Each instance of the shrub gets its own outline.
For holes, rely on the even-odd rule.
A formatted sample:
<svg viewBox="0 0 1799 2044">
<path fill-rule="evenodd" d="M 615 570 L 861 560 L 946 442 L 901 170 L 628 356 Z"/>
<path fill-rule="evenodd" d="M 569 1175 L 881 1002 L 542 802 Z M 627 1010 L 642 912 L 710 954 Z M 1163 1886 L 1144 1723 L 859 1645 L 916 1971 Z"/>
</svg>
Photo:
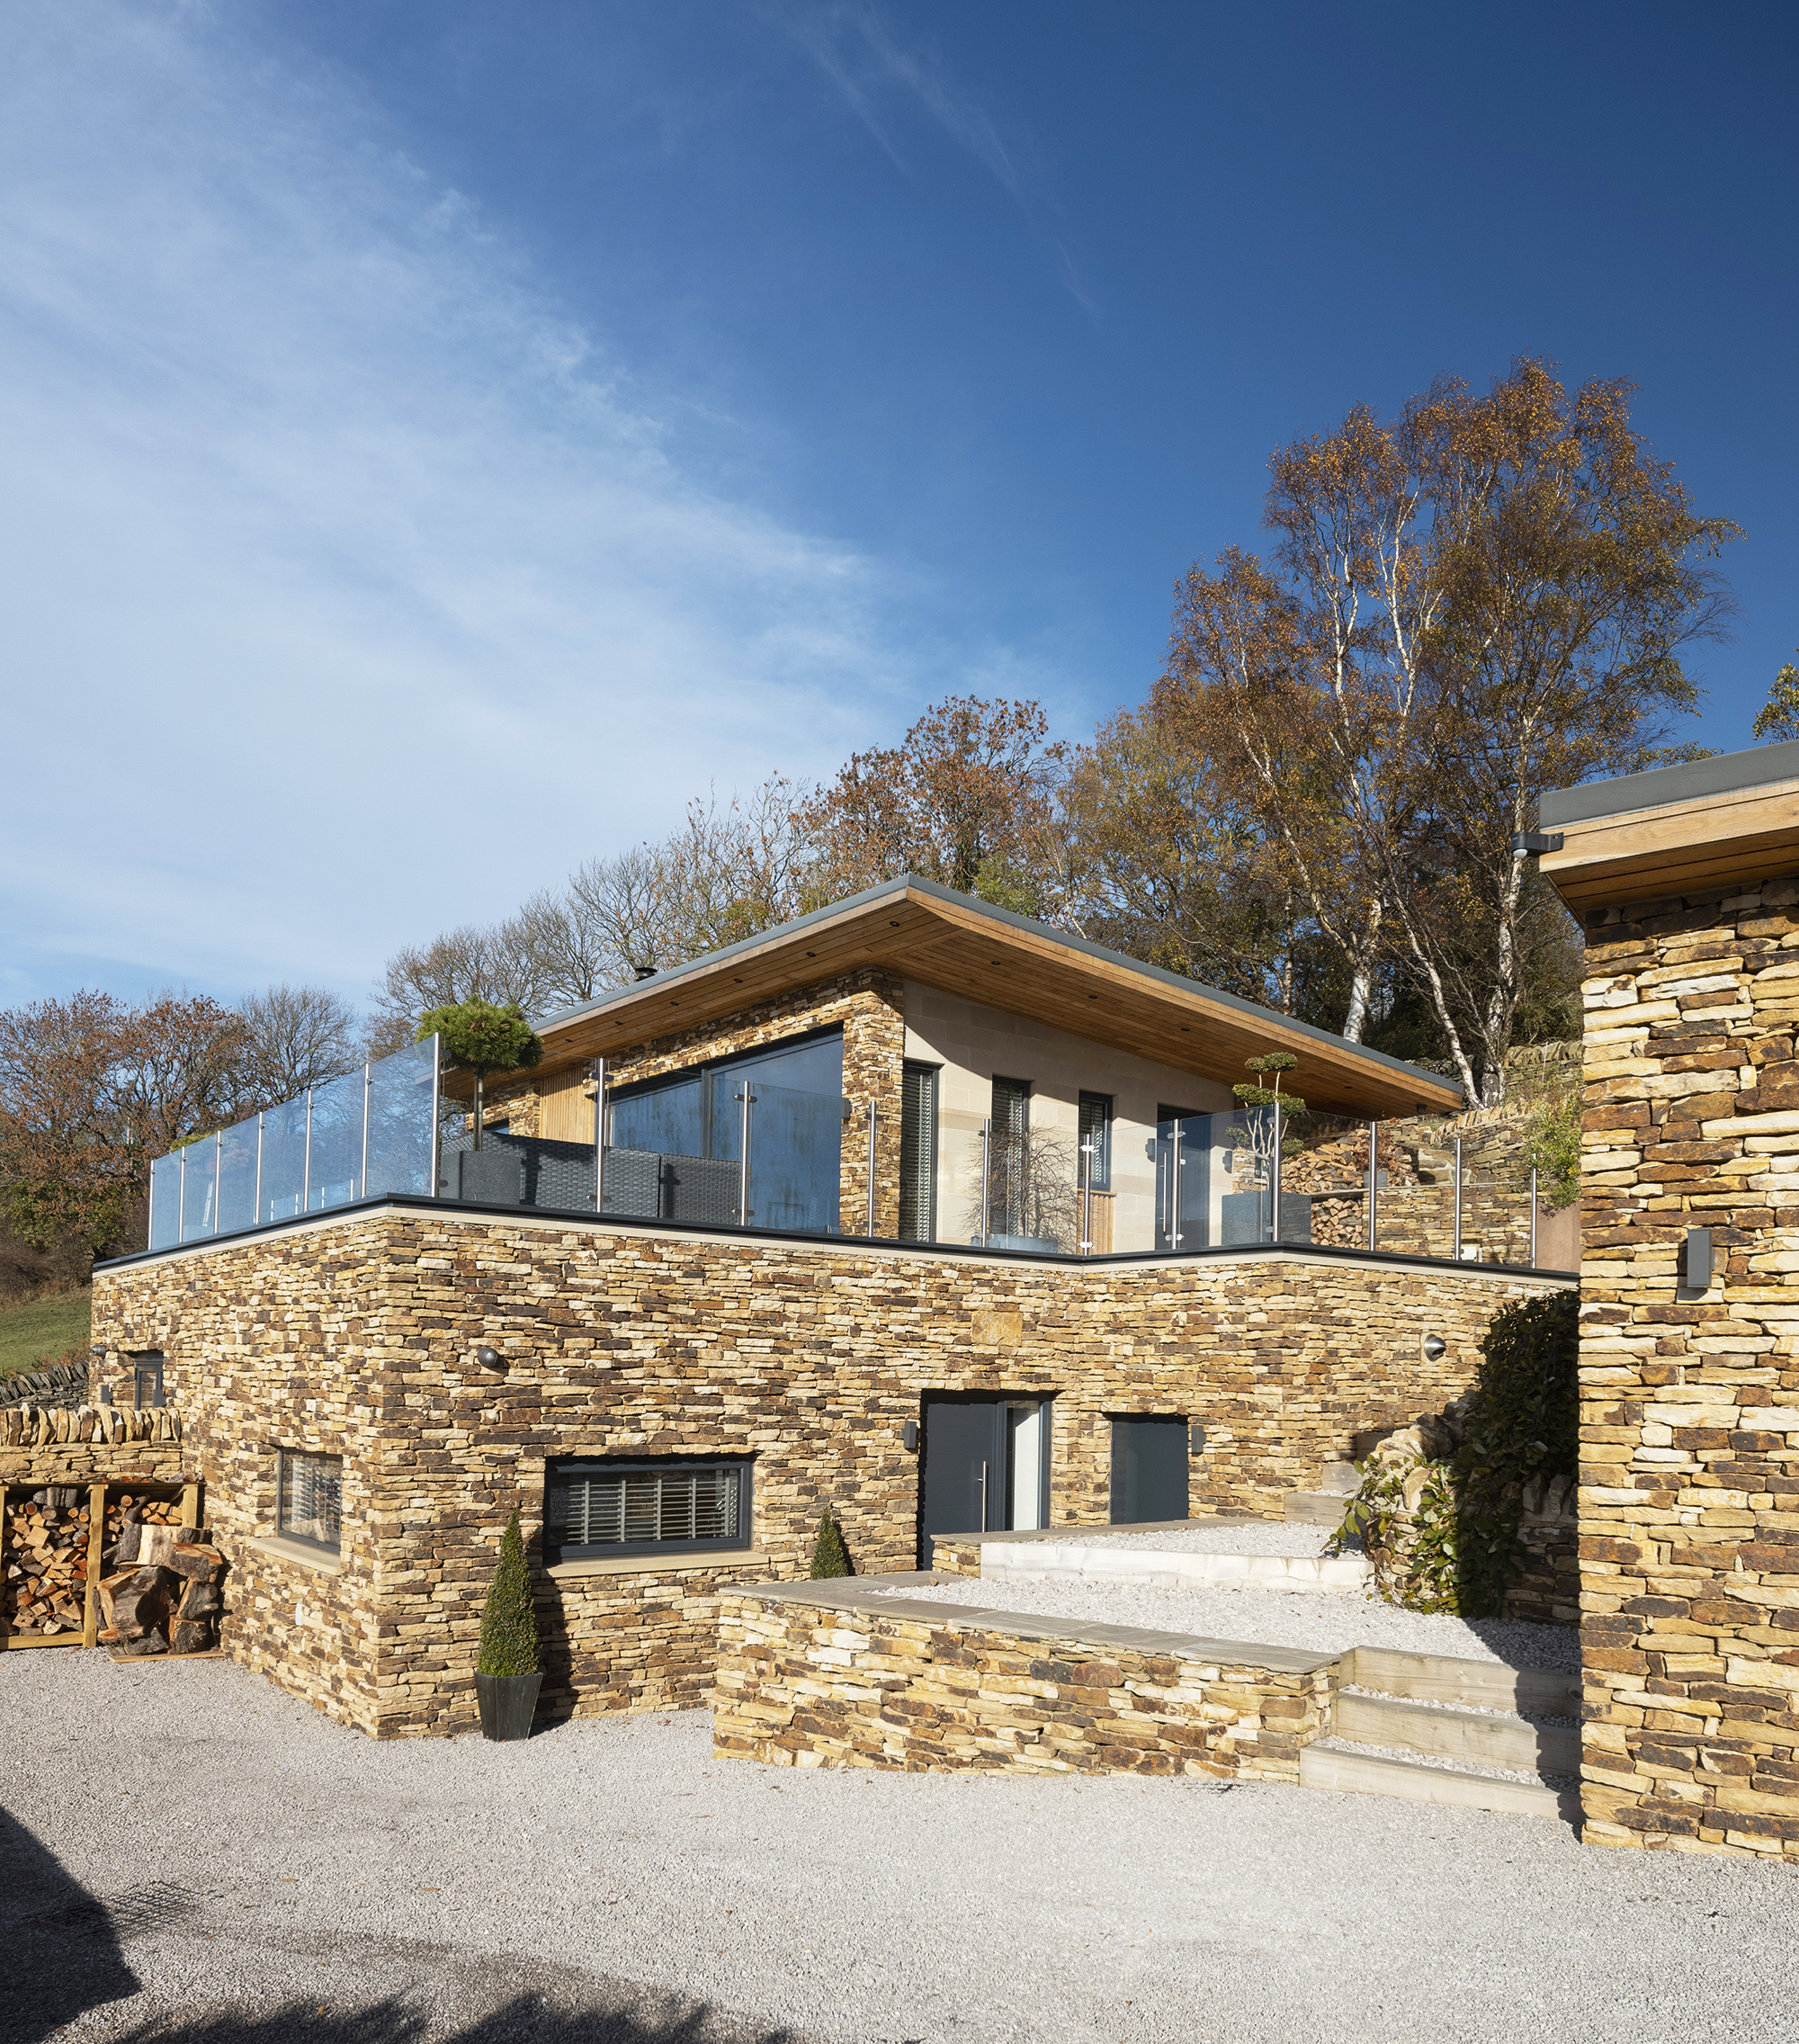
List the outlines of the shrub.
<svg viewBox="0 0 1799 2044">
<path fill-rule="evenodd" d="M 477 1671 L 486 1676 L 513 1676 L 537 1673 L 539 1667 L 539 1644 L 530 1573 L 517 1511 L 515 1507 L 503 1535 L 497 1563 L 483 1610 Z"/>
<path fill-rule="evenodd" d="M 1525 1489 L 1533 1483 L 1574 1473 L 1578 1452 L 1578 1298 L 1571 1292 L 1518 1303 L 1496 1313 L 1482 1341 L 1482 1361 L 1463 1419 L 1455 1410 L 1416 1430 L 1420 1444 L 1408 1452 L 1377 1452 L 1363 1467 L 1363 1482 L 1331 1546 L 1334 1552 L 1353 1542 L 1367 1549 L 1383 1597 L 1410 1609 L 1481 1617 L 1499 1615 L 1508 1584 L 1521 1567 L 1518 1532 Z"/>
<path fill-rule="evenodd" d="M 828 1507 L 819 1520 L 809 1576 L 813 1580 L 827 1580 L 848 1577 L 852 1573 L 848 1554 L 840 1529 Z"/>
</svg>

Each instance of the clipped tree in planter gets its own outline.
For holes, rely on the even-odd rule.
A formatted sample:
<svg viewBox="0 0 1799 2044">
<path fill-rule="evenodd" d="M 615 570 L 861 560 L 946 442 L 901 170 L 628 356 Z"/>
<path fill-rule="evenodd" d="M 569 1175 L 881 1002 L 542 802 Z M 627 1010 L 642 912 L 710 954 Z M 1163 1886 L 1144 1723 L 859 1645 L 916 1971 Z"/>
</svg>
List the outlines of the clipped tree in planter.
<svg viewBox="0 0 1799 2044">
<path fill-rule="evenodd" d="M 817 1532 L 810 1573 L 810 1580 L 828 1580 L 849 1577 L 852 1573 L 848 1554 L 840 1529 L 828 1507 L 821 1515 Z"/>
<path fill-rule="evenodd" d="M 538 1636 L 531 1577 L 516 1508 L 513 1510 L 502 1537 L 498 1559 L 483 1610 L 475 1681 L 483 1735 L 493 1740 L 522 1739 L 529 1735 L 541 1682 Z"/>
<path fill-rule="evenodd" d="M 471 999 L 426 1010 L 416 1028 L 415 1041 L 423 1041 L 434 1035 L 441 1036 L 444 1056 L 453 1067 L 472 1071 L 475 1080 L 473 1147 L 481 1148 L 484 1080 L 490 1072 L 535 1068 L 541 1059 L 543 1045 L 517 1003 L 502 1006 Z"/>
</svg>

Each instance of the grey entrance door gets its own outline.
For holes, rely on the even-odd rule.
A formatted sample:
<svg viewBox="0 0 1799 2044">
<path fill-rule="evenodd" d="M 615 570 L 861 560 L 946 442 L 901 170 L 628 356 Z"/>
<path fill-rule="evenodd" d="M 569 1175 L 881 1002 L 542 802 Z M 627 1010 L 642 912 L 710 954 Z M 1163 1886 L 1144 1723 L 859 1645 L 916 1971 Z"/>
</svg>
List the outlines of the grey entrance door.
<svg viewBox="0 0 1799 2044">
<path fill-rule="evenodd" d="M 1004 1529 L 1007 1521 L 1007 1403 L 946 1397 L 924 1402 L 921 1564 L 930 1567 L 935 1537 Z"/>
</svg>

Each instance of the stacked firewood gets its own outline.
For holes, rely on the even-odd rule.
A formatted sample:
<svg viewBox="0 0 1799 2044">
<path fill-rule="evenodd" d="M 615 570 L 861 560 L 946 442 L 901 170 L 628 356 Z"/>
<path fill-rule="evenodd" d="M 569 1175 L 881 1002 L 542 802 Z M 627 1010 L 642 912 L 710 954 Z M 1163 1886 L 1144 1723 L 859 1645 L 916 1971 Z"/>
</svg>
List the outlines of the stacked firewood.
<svg viewBox="0 0 1799 2044">
<path fill-rule="evenodd" d="M 89 1493 L 86 1488 L 50 1487 L 28 1494 L 8 1494 L 4 1546 L 0 1552 L 0 1609 L 11 1632 L 16 1636 L 49 1637 L 82 1632 L 85 1617 L 90 1529 Z"/>
<path fill-rule="evenodd" d="M 109 1502 L 103 1533 L 103 1575 L 97 1588 L 103 1619 L 100 1641 L 128 1655 L 207 1652 L 216 1645 L 225 1560 L 202 1530 L 173 1524 L 179 1508 L 174 1502 L 122 1494 Z"/>
</svg>

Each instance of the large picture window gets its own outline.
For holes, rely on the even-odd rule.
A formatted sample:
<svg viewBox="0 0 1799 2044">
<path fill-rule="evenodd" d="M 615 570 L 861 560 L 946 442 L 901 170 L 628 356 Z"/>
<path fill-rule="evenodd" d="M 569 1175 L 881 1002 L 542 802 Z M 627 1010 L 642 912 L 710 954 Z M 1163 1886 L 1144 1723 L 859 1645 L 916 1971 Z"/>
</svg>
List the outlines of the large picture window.
<svg viewBox="0 0 1799 2044">
<path fill-rule="evenodd" d="M 546 1483 L 545 1543 L 558 1560 L 595 1559 L 638 1554 L 706 1551 L 749 1546 L 751 1466 L 747 1460 L 671 1461 L 570 1461 L 550 1464 Z"/>
<path fill-rule="evenodd" d="M 342 1458 L 283 1448 L 277 1450 L 277 1535 L 335 1553 L 339 1551 L 341 1530 Z"/>
</svg>

